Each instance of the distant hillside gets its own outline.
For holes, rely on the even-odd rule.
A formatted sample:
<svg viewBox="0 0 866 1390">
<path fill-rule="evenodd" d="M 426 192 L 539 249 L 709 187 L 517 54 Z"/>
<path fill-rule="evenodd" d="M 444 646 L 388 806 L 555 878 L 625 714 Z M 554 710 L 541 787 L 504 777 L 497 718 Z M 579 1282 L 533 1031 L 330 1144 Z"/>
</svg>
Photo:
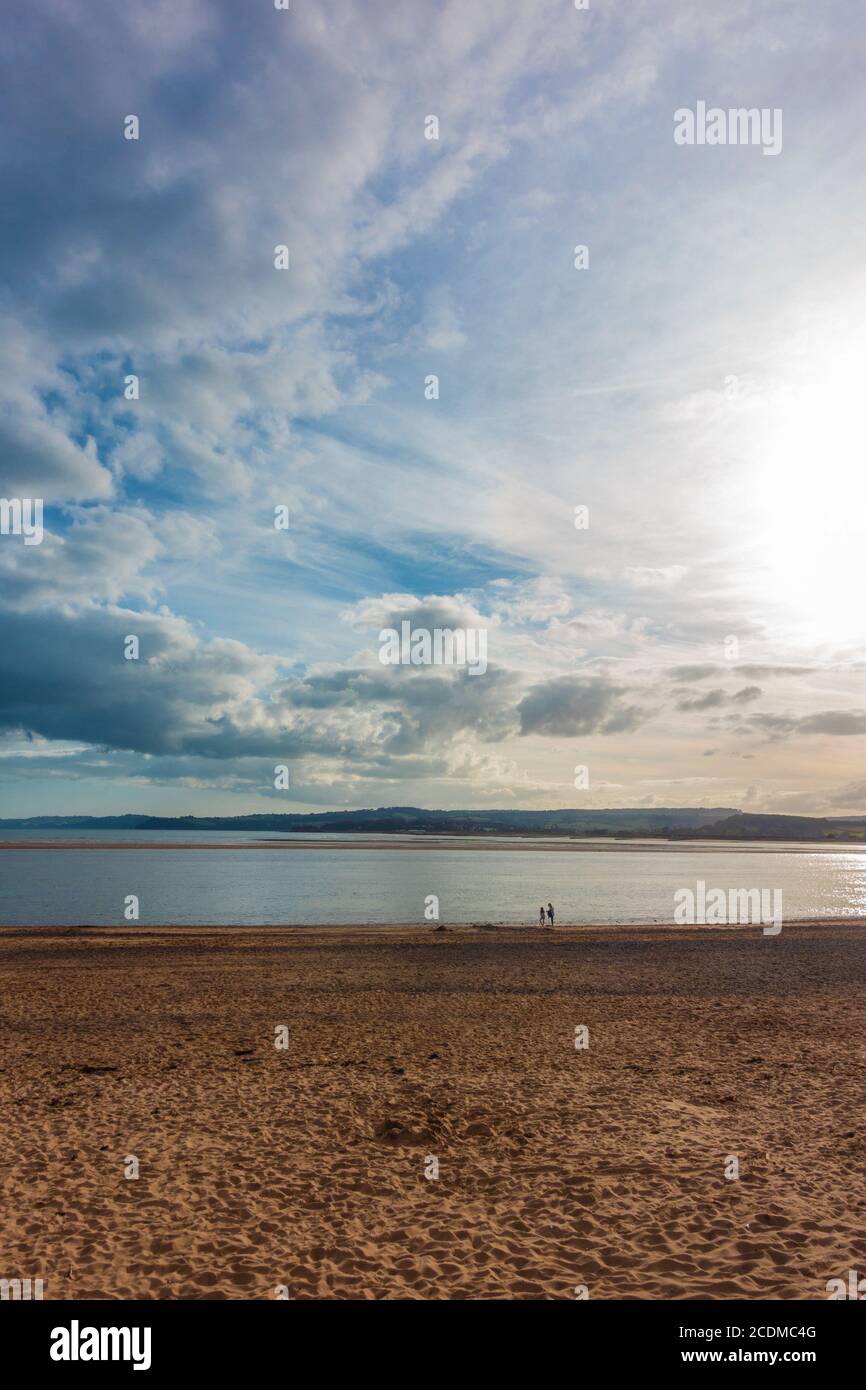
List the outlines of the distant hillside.
<svg viewBox="0 0 866 1390">
<path fill-rule="evenodd" d="M 517 833 L 618 834 L 624 832 L 657 833 L 667 828 L 688 831 L 735 814 L 731 808 L 524 811 L 517 810 L 465 811 L 427 810 L 415 807 L 392 807 L 341 812 L 259 814 L 223 817 L 161 817 L 126 815 L 113 817 L 51 816 L 0 820 L 0 825 L 12 828 L 46 828 L 228 830 L 400 833 L 417 832 L 490 834 Z"/>
<path fill-rule="evenodd" d="M 761 814 L 735 813 L 725 819 L 701 827 L 699 831 L 672 832 L 682 838 L 703 838 L 746 840 L 814 841 L 861 841 L 866 839 L 866 817 L 822 818 Z"/>
<path fill-rule="evenodd" d="M 312 832 L 422 833 L 490 835 L 497 834 L 559 834 L 577 836 L 653 837 L 683 839 L 862 841 L 866 838 L 866 817 L 822 818 L 742 813 L 732 808 L 678 808 L 526 811 L 520 810 L 429 810 L 413 807 L 391 807 L 353 811 L 271 814 L 219 817 L 161 817 L 134 815 L 100 817 L 78 816 L 48 816 L 0 819 L 0 827 L 19 829 L 232 830 L 285 833 Z"/>
</svg>

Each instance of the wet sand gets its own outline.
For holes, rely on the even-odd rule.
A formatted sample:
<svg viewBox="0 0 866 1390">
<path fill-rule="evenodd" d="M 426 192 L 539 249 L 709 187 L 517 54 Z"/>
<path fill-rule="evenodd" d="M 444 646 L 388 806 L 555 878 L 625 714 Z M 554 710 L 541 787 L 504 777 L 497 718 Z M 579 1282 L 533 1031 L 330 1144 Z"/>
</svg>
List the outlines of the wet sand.
<svg viewBox="0 0 866 1390">
<path fill-rule="evenodd" d="M 517 850 L 525 852 L 666 852 L 707 853 L 745 852 L 782 854 L 849 853 L 864 848 L 862 841 L 839 841 L 834 843 L 679 839 L 665 840 L 566 838 L 533 838 L 517 836 L 490 838 L 455 835 L 451 837 L 424 835 L 401 838 L 322 840 L 287 837 L 223 841 L 149 840 L 42 840 L 0 841 L 0 851 L 37 850 L 92 850 L 107 851 L 140 850 L 248 850 L 252 849 L 378 851 L 511 852 Z"/>
<path fill-rule="evenodd" d="M 370 1298 L 569 1299 L 584 1285 L 590 1298 L 826 1299 L 826 1281 L 866 1267 L 866 995 L 866 922 L 787 926 L 777 938 L 754 928 L 566 928 L 546 931 L 511 928 L 5 928 L 0 931 L 3 1049 L 0 1073 L 0 1277 L 44 1278 L 46 1298 Z M 589 1028 L 589 1049 L 574 1048 L 579 1025 Z M 273 1045 L 280 1025 L 288 1029 L 288 1048 Z"/>
</svg>

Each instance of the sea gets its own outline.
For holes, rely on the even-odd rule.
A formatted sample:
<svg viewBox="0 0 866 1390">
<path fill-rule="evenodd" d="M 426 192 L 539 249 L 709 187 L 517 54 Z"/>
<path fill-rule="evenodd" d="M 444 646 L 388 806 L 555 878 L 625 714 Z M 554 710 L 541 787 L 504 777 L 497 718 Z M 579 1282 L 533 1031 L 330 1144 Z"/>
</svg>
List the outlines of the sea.
<svg viewBox="0 0 866 1390">
<path fill-rule="evenodd" d="M 441 923 L 537 924 L 539 905 L 553 902 L 557 923 L 660 924 L 673 922 L 677 891 L 704 883 L 706 888 L 781 890 L 783 920 L 866 916 L 866 849 L 800 844 L 587 840 L 435 838 L 370 835 L 268 835 L 261 832 L 188 831 L 0 830 L 0 924 L 34 926 L 137 925 L 425 924 L 434 898 Z M 137 918 L 127 917 L 131 897 L 137 900 Z"/>
</svg>

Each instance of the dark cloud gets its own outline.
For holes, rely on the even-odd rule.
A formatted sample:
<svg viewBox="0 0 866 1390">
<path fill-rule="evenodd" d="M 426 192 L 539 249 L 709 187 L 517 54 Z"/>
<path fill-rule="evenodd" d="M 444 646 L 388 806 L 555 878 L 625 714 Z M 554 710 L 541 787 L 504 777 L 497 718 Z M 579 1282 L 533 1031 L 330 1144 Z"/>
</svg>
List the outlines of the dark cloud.
<svg viewBox="0 0 866 1390">
<path fill-rule="evenodd" d="M 76 613 L 6 613 L 3 623 L 4 640 L 0 647 L 0 729 L 152 756 L 199 759 L 222 764 L 245 758 L 348 760 L 373 775 L 416 775 L 421 767 L 443 766 L 442 757 L 459 737 L 470 734 L 481 743 L 496 743 L 517 732 L 516 702 L 525 682 L 515 673 L 496 667 L 474 676 L 465 668 L 350 668 L 281 680 L 273 662 L 235 641 L 198 641 L 184 622 L 166 615 L 92 609 Z M 140 660 L 124 660 L 124 639 L 132 633 L 140 639 Z"/>
<path fill-rule="evenodd" d="M 238 642 L 195 643 L 184 623 L 157 615 L 93 609 L 74 613 L 5 613 L 0 651 L 0 728 L 34 733 L 50 739 L 77 740 L 105 748 L 127 749 L 148 754 L 178 753 L 204 741 L 213 747 L 225 739 L 224 710 L 250 699 L 263 669 L 263 662 Z M 139 637 L 141 654 L 138 660 L 124 660 L 124 639 L 131 634 Z"/>
<path fill-rule="evenodd" d="M 621 700 L 624 690 L 599 678 L 588 679 L 567 676 L 553 679 L 536 686 L 517 705 L 521 735 L 538 734 L 554 737 L 573 737 L 596 733 L 607 734 L 632 731 L 637 728 L 647 715 L 637 707 L 622 705 Z"/>
<path fill-rule="evenodd" d="M 725 668 L 710 664 L 703 665 L 684 665 L 673 667 L 670 673 L 677 681 L 685 683 L 697 682 L 723 672 Z"/>
<path fill-rule="evenodd" d="M 801 732 L 824 734 L 835 736 L 853 736 L 866 733 L 866 711 L 824 711 L 805 717 L 798 722 L 798 728 Z"/>
<path fill-rule="evenodd" d="M 795 735 L 808 735 L 813 734 L 846 737 L 866 734 L 866 711 L 858 710 L 841 711 L 822 711 L 799 717 L 767 713 L 751 715 L 744 721 L 738 721 L 734 726 L 736 732 L 764 734 L 775 741 Z"/>
<path fill-rule="evenodd" d="M 723 690 L 715 688 L 700 696 L 682 698 L 677 703 L 676 708 L 681 711 L 700 711 L 719 707 L 725 703 L 727 698 Z"/>
<path fill-rule="evenodd" d="M 670 674 L 676 681 L 688 684 L 701 681 L 709 678 L 730 675 L 738 676 L 753 680 L 812 673 L 816 668 L 808 666 L 776 664 L 743 664 L 739 665 L 695 664 L 693 665 L 682 665 L 671 668 Z"/>
<path fill-rule="evenodd" d="M 745 664 L 735 668 L 737 673 L 750 679 L 769 679 L 775 677 L 793 676 L 807 674 L 811 674 L 816 671 L 817 667 L 802 665 L 764 664 Z"/>
</svg>

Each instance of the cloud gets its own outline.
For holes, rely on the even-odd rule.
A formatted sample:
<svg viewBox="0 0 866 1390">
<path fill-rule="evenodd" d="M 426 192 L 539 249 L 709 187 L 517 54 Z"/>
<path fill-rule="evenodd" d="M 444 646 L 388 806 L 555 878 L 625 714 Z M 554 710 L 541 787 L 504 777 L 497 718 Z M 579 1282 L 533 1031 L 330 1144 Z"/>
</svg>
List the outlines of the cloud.
<svg viewBox="0 0 866 1390">
<path fill-rule="evenodd" d="M 586 679 L 565 676 L 536 685 L 520 702 L 518 708 L 521 735 L 537 734 L 550 737 L 576 737 L 594 733 L 609 734 L 628 732 L 637 729 L 646 716 L 640 708 L 623 704 L 621 698 L 625 691 L 598 678 Z"/>
<path fill-rule="evenodd" d="M 676 681 L 688 683 L 697 682 L 725 672 L 724 668 L 710 664 L 697 665 L 683 665 L 672 667 L 670 673 Z"/>
<path fill-rule="evenodd" d="M 686 566 L 678 564 L 673 564 L 656 568 L 627 566 L 625 570 L 626 580 L 636 588 L 643 589 L 669 588 L 680 581 L 688 571 Z"/>
<path fill-rule="evenodd" d="M 803 665 L 755 664 L 744 664 L 734 668 L 739 674 L 748 678 L 759 679 L 769 679 L 776 677 L 797 676 L 816 672 L 816 667 Z"/>
<path fill-rule="evenodd" d="M 5 613 L 3 642 L 0 646 L 0 725 L 8 730 L 30 732 L 45 738 L 79 741 L 105 747 L 155 754 L 193 750 L 207 753 L 227 744 L 226 727 L 243 717 L 254 728 L 258 709 L 255 693 L 260 684 L 273 676 L 273 664 L 236 642 L 220 639 L 202 644 L 184 621 L 168 614 L 135 613 L 110 607 L 64 614 L 49 612 Z M 138 661 L 124 659 L 125 638 L 130 635 L 138 636 L 142 655 Z"/>
<path fill-rule="evenodd" d="M 859 811 L 866 805 L 866 779 L 857 779 L 834 789 L 826 794 L 826 803 L 828 807 L 848 809 Z"/>
<path fill-rule="evenodd" d="M 677 702 L 676 709 L 683 711 L 702 711 L 707 709 L 716 708 L 725 703 L 727 698 L 723 690 L 716 688 L 700 696 L 682 699 Z"/>
<path fill-rule="evenodd" d="M 803 718 L 798 721 L 797 727 L 800 732 L 811 734 L 827 734 L 833 736 L 854 736 L 866 733 L 866 711 L 850 711 L 823 711 Z"/>
<path fill-rule="evenodd" d="M 701 711 L 720 707 L 726 704 L 742 705 L 750 703 L 762 695 L 762 690 L 756 686 L 748 686 L 730 694 L 719 688 L 715 688 L 698 696 L 687 696 L 677 701 L 676 708 L 681 711 Z"/>
<path fill-rule="evenodd" d="M 425 315 L 418 325 L 414 338 L 420 348 L 429 349 L 432 353 L 443 354 L 458 352 L 466 346 L 468 339 L 460 323 L 460 318 L 450 293 L 447 289 L 441 288 L 430 294 Z"/>
<path fill-rule="evenodd" d="M 790 676 L 808 674 L 814 671 L 815 667 L 792 665 L 751 664 L 725 665 L 714 664 L 679 665 L 671 668 L 670 673 L 678 682 L 691 683 L 714 677 L 725 675 L 737 675 L 755 679 L 770 679 L 774 677 Z"/>
<path fill-rule="evenodd" d="M 40 547 L 0 547 L 0 567 L 5 605 L 17 609 L 56 605 L 68 609 L 72 606 L 92 607 L 101 602 L 113 603 L 130 594 L 152 599 L 159 585 L 154 575 L 148 572 L 169 546 L 175 558 L 200 547 L 213 536 L 204 520 L 175 513 L 164 521 L 162 538 L 158 520 L 144 508 L 127 509 L 98 507 L 67 509 L 68 524 L 62 532 L 47 531 Z"/>
<path fill-rule="evenodd" d="M 739 722 L 733 726 L 740 732 L 764 734 L 773 739 L 784 739 L 796 734 L 805 735 L 826 735 L 832 737 L 850 737 L 866 734 L 866 710 L 826 710 L 799 717 L 769 713 L 752 715 L 744 722 Z"/>
<path fill-rule="evenodd" d="M 432 776 L 455 766 L 485 766 L 479 749 L 532 733 L 550 737 L 633 732 L 642 721 L 645 711 L 624 702 L 625 690 L 600 678 L 561 677 L 533 684 L 525 671 L 495 664 L 475 677 L 464 667 L 383 666 L 371 652 L 365 664 L 324 665 L 301 676 L 281 675 L 277 658 L 256 653 L 242 642 L 201 638 L 186 621 L 166 611 L 136 612 L 107 605 L 58 613 L 35 608 L 5 615 L 6 640 L 0 654 L 0 726 L 11 734 L 85 744 L 146 757 L 196 761 L 199 777 L 207 763 L 237 766 L 244 759 L 342 764 L 363 778 Z M 478 609 L 444 596 L 387 595 L 359 603 L 344 615 L 358 627 L 396 625 L 408 614 L 414 626 L 456 626 L 486 621 Z M 128 636 L 139 638 L 139 660 L 123 658 Z"/>
</svg>

